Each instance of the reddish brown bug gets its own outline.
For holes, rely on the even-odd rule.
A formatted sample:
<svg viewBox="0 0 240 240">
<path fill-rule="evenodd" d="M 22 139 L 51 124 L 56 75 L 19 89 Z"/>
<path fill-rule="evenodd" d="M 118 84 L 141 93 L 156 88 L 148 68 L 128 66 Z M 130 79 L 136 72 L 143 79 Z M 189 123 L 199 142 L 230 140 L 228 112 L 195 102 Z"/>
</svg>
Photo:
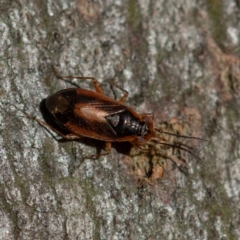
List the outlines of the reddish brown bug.
<svg viewBox="0 0 240 240">
<path fill-rule="evenodd" d="M 48 129 L 52 130 L 65 139 L 70 139 L 75 140 L 84 137 L 100 140 L 105 142 L 106 146 L 106 152 L 95 156 L 106 155 L 111 152 L 111 142 L 129 142 L 134 146 L 143 150 L 144 150 L 144 145 L 149 141 L 161 143 L 161 144 L 181 149 L 188 152 L 200 160 L 200 158 L 192 153 L 186 146 L 176 145 L 165 142 L 161 142 L 156 133 L 157 132 L 173 135 L 179 137 L 199 139 L 199 138 L 184 136 L 161 131 L 153 126 L 153 115 L 149 114 L 139 114 L 129 107 L 124 104 L 125 101 L 128 95 L 127 91 L 117 86 L 120 89 L 126 93 L 118 101 L 105 96 L 97 80 L 92 77 L 68 76 L 62 77 L 54 70 L 57 77 L 63 79 L 71 79 L 75 78 L 83 80 L 92 80 L 95 88 L 95 92 L 89 90 L 78 88 L 70 88 L 62 90 L 48 97 L 45 102 L 47 109 L 52 116 L 55 123 L 68 132 L 67 134 L 64 134 L 55 128 L 35 117 L 34 118 L 39 124 Z M 87 158 L 93 157 L 92 155 Z"/>
</svg>

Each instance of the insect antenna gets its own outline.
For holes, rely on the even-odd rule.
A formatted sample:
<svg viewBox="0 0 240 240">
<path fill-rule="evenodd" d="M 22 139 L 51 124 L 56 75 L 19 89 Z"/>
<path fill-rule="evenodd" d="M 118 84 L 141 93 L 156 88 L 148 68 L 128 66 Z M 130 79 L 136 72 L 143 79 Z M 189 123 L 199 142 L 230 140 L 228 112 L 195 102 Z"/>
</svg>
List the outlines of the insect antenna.
<svg viewBox="0 0 240 240">
<path fill-rule="evenodd" d="M 187 145 L 182 143 L 177 143 L 183 145 L 184 147 L 181 146 L 174 143 L 168 143 L 160 141 L 156 139 L 152 139 L 150 140 L 156 143 L 158 143 L 162 145 L 168 146 L 170 147 L 179 149 L 185 151 L 189 153 L 197 159 L 203 163 L 205 163 L 205 161 L 192 152 L 190 149 L 194 149 L 193 148 Z"/>
<path fill-rule="evenodd" d="M 171 147 L 180 149 L 189 153 L 197 159 L 201 161 L 203 163 L 207 163 L 195 154 L 192 152 L 193 148 L 186 144 L 178 142 L 168 143 L 159 141 L 158 139 L 151 139 L 163 145 L 169 146 Z M 201 138 L 195 137 L 184 135 L 176 134 L 168 132 L 163 131 L 157 128 L 154 128 L 155 131 L 161 133 L 177 137 L 177 138 L 194 139 L 204 141 L 208 141 L 208 140 Z"/>
<path fill-rule="evenodd" d="M 195 137 L 184 135 L 176 134 L 163 131 L 157 128 L 154 128 L 154 130 L 160 133 L 162 133 L 178 137 L 184 138 L 195 139 L 204 141 L 208 141 L 208 140 L 201 138 Z"/>
</svg>

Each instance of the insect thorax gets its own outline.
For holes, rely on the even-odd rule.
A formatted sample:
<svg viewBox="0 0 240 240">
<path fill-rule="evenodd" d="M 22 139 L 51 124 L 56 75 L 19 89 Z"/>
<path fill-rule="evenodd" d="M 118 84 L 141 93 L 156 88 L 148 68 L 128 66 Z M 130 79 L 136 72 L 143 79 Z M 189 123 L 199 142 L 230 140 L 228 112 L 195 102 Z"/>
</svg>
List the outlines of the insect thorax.
<svg viewBox="0 0 240 240">
<path fill-rule="evenodd" d="M 141 121 L 133 115 L 130 111 L 126 110 L 123 111 L 113 115 L 110 115 L 106 116 L 106 119 L 111 127 L 112 127 L 117 136 L 122 137 L 135 135 L 138 136 L 144 136 L 148 134 L 149 133 L 149 129 L 147 125 L 144 121 Z"/>
</svg>

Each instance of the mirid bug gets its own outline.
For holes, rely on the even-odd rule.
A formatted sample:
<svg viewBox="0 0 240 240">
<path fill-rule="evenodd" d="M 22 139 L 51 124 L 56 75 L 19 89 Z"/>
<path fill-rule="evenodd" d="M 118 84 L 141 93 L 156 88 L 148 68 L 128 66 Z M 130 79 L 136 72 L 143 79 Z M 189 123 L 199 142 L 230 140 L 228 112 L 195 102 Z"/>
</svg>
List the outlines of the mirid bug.
<svg viewBox="0 0 240 240">
<path fill-rule="evenodd" d="M 50 129 L 65 139 L 69 139 L 73 140 L 80 139 L 84 137 L 104 141 L 106 146 L 106 153 L 104 153 L 87 157 L 88 158 L 109 154 L 111 150 L 111 142 L 129 142 L 134 146 L 144 151 L 144 146 L 149 140 L 153 143 L 158 143 L 180 149 L 188 152 L 197 158 L 201 159 L 188 149 L 186 145 L 176 145 L 173 143 L 164 142 L 164 140 L 158 138 L 158 132 L 173 135 L 179 137 L 201 139 L 193 137 L 178 135 L 161 131 L 153 126 L 153 114 L 138 114 L 131 108 L 125 105 L 124 103 L 128 95 L 127 91 L 117 86 L 116 87 L 123 91 L 124 95 L 118 101 L 108 97 L 104 94 L 96 78 L 90 77 L 68 76 L 62 77 L 54 69 L 55 75 L 63 80 L 76 78 L 82 80 L 91 80 L 94 85 L 95 91 L 88 90 L 80 88 L 70 88 L 58 91 L 58 92 L 48 97 L 45 102 L 46 108 L 56 124 L 67 133 L 63 133 L 54 127 L 35 117 L 33 117 L 39 124 L 48 129 Z"/>
</svg>

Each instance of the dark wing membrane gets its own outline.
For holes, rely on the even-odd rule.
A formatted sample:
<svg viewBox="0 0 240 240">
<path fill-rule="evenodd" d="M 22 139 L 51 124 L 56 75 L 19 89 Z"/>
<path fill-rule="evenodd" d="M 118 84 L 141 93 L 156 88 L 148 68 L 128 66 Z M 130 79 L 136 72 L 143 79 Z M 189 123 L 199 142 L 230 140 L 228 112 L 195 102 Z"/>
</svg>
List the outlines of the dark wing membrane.
<svg viewBox="0 0 240 240">
<path fill-rule="evenodd" d="M 59 124 L 62 125 L 77 135 L 79 135 L 97 139 L 102 140 L 110 141 L 118 138 L 117 134 L 111 124 L 105 119 L 109 116 L 115 116 L 112 118 L 110 117 L 110 122 L 116 124 L 118 114 L 127 110 L 126 106 L 116 101 L 101 94 L 87 90 L 83 89 L 75 89 L 66 89 L 59 92 L 47 98 L 46 103 L 47 106 Z"/>
</svg>

